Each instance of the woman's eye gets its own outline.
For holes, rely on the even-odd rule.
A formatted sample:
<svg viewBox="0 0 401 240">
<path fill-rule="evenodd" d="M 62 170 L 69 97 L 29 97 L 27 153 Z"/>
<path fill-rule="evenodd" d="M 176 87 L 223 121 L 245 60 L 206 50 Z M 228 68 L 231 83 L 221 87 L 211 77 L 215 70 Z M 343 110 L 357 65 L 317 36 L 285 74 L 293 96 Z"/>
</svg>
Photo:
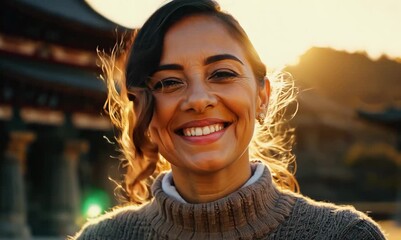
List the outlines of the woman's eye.
<svg viewBox="0 0 401 240">
<path fill-rule="evenodd" d="M 218 70 L 214 72 L 213 72 L 210 77 L 209 79 L 214 80 L 224 80 L 224 79 L 237 77 L 238 75 L 237 73 L 230 70 Z"/>
<path fill-rule="evenodd" d="M 154 84 L 152 88 L 153 91 L 164 92 L 171 92 L 181 87 L 184 83 L 181 81 L 177 79 L 169 78 L 158 81 Z"/>
</svg>

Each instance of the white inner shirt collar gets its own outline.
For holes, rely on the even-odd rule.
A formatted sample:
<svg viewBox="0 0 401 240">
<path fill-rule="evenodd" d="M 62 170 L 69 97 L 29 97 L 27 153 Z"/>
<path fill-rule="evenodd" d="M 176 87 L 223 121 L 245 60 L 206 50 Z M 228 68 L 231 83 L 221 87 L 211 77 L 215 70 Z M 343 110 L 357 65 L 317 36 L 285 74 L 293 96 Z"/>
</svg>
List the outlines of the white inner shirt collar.
<svg viewBox="0 0 401 240">
<path fill-rule="evenodd" d="M 171 171 L 167 173 L 166 173 L 162 180 L 162 189 L 165 193 L 171 197 L 175 198 L 177 200 L 182 203 L 187 203 L 178 192 L 174 185 L 172 172 Z M 256 182 L 263 174 L 264 168 L 266 167 L 263 163 L 257 162 L 251 164 L 252 175 L 248 180 L 242 187 L 246 187 Z"/>
</svg>

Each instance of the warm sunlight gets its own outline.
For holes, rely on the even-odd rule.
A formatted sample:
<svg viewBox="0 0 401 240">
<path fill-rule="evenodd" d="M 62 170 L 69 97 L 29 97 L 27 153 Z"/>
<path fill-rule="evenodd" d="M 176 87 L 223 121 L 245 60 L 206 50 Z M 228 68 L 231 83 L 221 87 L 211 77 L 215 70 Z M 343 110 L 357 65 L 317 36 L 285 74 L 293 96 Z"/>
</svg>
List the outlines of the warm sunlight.
<svg viewBox="0 0 401 240">
<path fill-rule="evenodd" d="M 249 0 L 245 1 L 219 0 L 222 8 L 233 14 L 243 26 L 253 41 L 262 58 L 268 66 L 277 68 L 285 64 L 291 64 L 296 62 L 299 55 L 312 46 L 332 47 L 332 48 L 350 51 L 366 51 L 370 56 L 375 58 L 384 53 L 392 57 L 401 57 L 401 31 L 399 31 L 399 23 L 401 23 L 401 1 L 395 0 L 384 0 L 380 1 L 368 0 L 358 0 L 348 1 L 344 0 L 334 1 L 327 0 L 323 1 L 313 0 L 296 1 L 292 0 Z M 127 27 L 139 27 L 151 13 L 158 7 L 167 0 L 149 0 L 145 1 L 133 0 L 116 0 L 112 1 L 92 0 L 86 0 L 93 8 L 110 19 Z"/>
</svg>

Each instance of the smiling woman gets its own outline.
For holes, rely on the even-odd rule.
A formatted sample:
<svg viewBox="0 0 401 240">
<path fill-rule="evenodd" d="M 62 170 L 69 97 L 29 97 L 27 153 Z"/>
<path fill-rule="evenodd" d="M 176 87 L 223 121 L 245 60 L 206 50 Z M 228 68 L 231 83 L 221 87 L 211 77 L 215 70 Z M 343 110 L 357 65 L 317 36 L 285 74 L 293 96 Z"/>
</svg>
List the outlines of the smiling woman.
<svg viewBox="0 0 401 240">
<path fill-rule="evenodd" d="M 247 150 L 253 134 L 257 112 L 265 113 L 266 109 L 260 106 L 267 104 L 269 84 L 261 84 L 256 80 L 243 49 L 236 39 L 232 38 L 226 28 L 220 20 L 212 16 L 195 15 L 186 18 L 173 25 L 168 31 L 164 38 L 163 54 L 160 63 L 161 69 L 154 73 L 150 82 L 151 86 L 167 85 L 162 88 L 153 90 L 155 102 L 154 114 L 149 127 L 151 140 L 156 144 L 161 155 L 171 163 L 174 181 L 178 190 L 183 197 L 191 202 L 207 202 L 215 200 L 234 191 L 250 178 L 251 172 Z M 195 188 L 194 184 L 199 183 L 215 187 L 201 188 Z M 229 184 L 225 181 L 215 181 L 215 179 L 230 179 Z M 204 179 L 203 175 L 214 176 Z"/>
<path fill-rule="evenodd" d="M 89 223 L 75 237 L 79 239 L 297 239 L 384 239 L 377 225 L 365 215 L 349 207 L 340 207 L 330 204 L 316 202 L 296 193 L 297 183 L 289 167 L 294 158 L 291 152 L 292 136 L 283 119 L 286 106 L 294 100 L 294 90 L 291 79 L 282 75 L 266 78 L 266 69 L 246 34 L 236 20 L 230 15 L 221 11 L 216 2 L 208 0 L 174 0 L 157 10 L 137 33 L 125 65 L 125 77 L 122 82 L 116 82 L 113 77 L 114 57 L 103 56 L 106 83 L 108 87 L 108 111 L 113 122 L 120 131 L 118 138 L 127 170 L 125 185 L 130 202 L 127 206 L 121 207 Z M 117 91 L 116 84 L 121 83 Z"/>
</svg>

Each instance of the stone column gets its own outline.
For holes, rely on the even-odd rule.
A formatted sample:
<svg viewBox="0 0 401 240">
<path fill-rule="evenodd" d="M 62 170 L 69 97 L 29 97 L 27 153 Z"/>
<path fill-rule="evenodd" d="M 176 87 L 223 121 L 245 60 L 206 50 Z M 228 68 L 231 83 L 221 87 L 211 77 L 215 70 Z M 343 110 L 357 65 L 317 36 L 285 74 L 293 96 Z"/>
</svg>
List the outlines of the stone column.
<svg viewBox="0 0 401 240">
<path fill-rule="evenodd" d="M 47 226 L 46 229 L 45 235 L 56 236 L 64 236 L 73 234 L 78 230 L 78 226 L 80 214 L 80 192 L 78 180 L 78 169 L 79 159 L 82 153 L 88 151 L 89 145 L 85 140 L 64 140 L 63 152 L 51 160 L 51 171 L 49 176 L 49 180 L 46 185 L 47 190 L 45 212 L 46 210 L 46 215 L 43 219 L 43 226 Z"/>
<path fill-rule="evenodd" d="M 9 142 L 0 161 L 0 232 L 0 239 L 6 238 L 13 239 L 26 239 L 30 238 L 30 230 L 26 222 L 27 214 L 24 182 L 23 175 L 25 171 L 25 165 L 28 146 L 36 138 L 33 133 L 25 131 L 12 131 L 9 135 Z"/>
<path fill-rule="evenodd" d="M 396 206 L 397 206 L 395 215 L 396 223 L 399 225 L 397 226 L 401 226 L 401 178 L 400 176 L 398 179 L 399 182 L 400 180 L 398 187 L 398 196 L 396 200 Z M 397 139 L 396 146 L 399 154 L 401 154 L 401 127 L 397 129 Z M 401 177 L 401 166 L 398 167 L 398 173 Z"/>
</svg>

